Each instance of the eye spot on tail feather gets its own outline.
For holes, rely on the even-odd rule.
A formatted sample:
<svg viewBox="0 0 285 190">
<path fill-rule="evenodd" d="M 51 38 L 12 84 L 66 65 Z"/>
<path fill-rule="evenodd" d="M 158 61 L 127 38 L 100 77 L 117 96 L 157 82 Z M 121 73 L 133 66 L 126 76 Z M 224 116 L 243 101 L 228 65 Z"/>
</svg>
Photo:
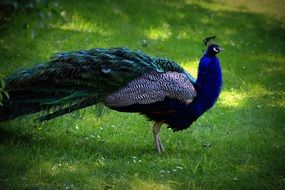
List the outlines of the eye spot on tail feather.
<svg viewBox="0 0 285 190">
<path fill-rule="evenodd" d="M 102 72 L 106 74 L 111 72 L 111 68 L 107 67 L 105 67 L 101 69 Z"/>
</svg>

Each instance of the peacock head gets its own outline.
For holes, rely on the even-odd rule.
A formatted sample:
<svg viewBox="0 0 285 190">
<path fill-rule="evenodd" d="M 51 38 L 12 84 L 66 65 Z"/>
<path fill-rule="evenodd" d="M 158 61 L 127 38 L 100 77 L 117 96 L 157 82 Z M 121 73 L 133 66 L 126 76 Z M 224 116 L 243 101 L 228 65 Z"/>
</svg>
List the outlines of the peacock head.
<svg viewBox="0 0 285 190">
<path fill-rule="evenodd" d="M 215 55 L 222 51 L 224 50 L 218 45 L 216 44 L 212 44 L 210 45 L 209 45 L 205 54 L 205 55 L 210 56 L 217 56 Z"/>
<path fill-rule="evenodd" d="M 213 40 L 214 38 L 215 40 L 216 36 L 212 36 L 205 38 L 203 41 L 204 45 L 208 47 L 205 54 L 207 56 L 214 56 L 223 50 L 220 46 L 214 43 Z"/>
</svg>

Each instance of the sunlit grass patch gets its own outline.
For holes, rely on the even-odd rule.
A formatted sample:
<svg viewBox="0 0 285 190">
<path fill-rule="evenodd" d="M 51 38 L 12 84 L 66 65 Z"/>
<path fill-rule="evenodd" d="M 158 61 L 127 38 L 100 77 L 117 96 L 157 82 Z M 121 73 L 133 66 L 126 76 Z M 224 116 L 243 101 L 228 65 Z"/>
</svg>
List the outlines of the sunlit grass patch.
<svg viewBox="0 0 285 190">
<path fill-rule="evenodd" d="M 243 0 L 236 2 L 238 1 L 230 0 L 225 1 L 223 0 L 215 0 L 210 2 L 206 1 L 192 1 L 188 0 L 187 3 L 192 4 L 197 4 L 205 8 L 215 11 L 222 11 L 220 10 L 227 11 L 243 12 L 250 13 L 258 13 L 267 14 L 271 16 L 274 16 L 280 19 L 285 18 L 285 15 L 283 10 L 282 12 L 282 7 L 284 7 L 284 1 L 280 0 L 272 0 L 271 3 L 267 3 L 269 2 L 265 0 L 253 0 L 249 1 Z"/>
<path fill-rule="evenodd" d="M 150 180 L 145 181 L 141 180 L 134 180 L 130 185 L 132 189 L 137 190 L 137 189 L 144 190 L 171 190 L 173 189 L 170 185 L 166 184 L 160 184 L 154 181 Z"/>
<path fill-rule="evenodd" d="M 248 89 L 246 90 L 241 88 L 237 89 L 223 90 L 220 97 L 219 102 L 220 105 L 225 107 L 240 108 L 247 106 L 252 106 L 257 108 L 261 108 L 265 106 L 273 107 L 284 107 L 284 102 L 285 96 L 284 92 L 277 91 L 273 93 L 271 90 L 265 88 L 265 86 L 261 85 L 254 85 L 248 84 Z M 249 104 L 250 100 L 252 103 L 252 101 L 257 102 L 253 105 Z"/>
<path fill-rule="evenodd" d="M 247 94 L 244 92 L 239 91 L 241 90 L 231 90 L 229 91 L 223 91 L 219 100 L 219 103 L 223 106 L 231 108 L 238 108 L 243 107 L 246 103 L 246 98 L 248 98 Z"/>
<path fill-rule="evenodd" d="M 101 24 L 94 22 L 88 21 L 80 16 L 78 13 L 74 13 L 71 18 L 71 20 L 65 23 L 58 23 L 53 26 L 55 27 L 63 30 L 67 30 L 80 32 L 97 33 L 103 35 L 109 35 L 111 34 L 110 31 L 105 29 L 103 24 Z"/>
<path fill-rule="evenodd" d="M 196 59 L 192 61 L 182 62 L 181 63 L 181 64 L 185 70 L 191 74 L 194 78 L 197 78 L 198 67 L 197 69 L 199 63 L 199 59 Z"/>
<path fill-rule="evenodd" d="M 147 37 L 153 40 L 161 40 L 163 41 L 169 38 L 172 34 L 170 27 L 170 25 L 166 23 L 164 23 L 160 26 L 152 27 L 146 31 L 146 33 Z"/>
</svg>

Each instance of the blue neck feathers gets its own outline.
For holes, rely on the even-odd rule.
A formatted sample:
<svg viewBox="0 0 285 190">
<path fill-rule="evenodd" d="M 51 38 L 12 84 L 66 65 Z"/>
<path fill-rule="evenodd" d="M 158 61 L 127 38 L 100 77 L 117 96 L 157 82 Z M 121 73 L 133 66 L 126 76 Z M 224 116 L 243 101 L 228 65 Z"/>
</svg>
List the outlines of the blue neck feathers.
<svg viewBox="0 0 285 190">
<path fill-rule="evenodd" d="M 195 84 L 195 88 L 197 92 L 197 97 L 195 100 L 199 105 L 201 113 L 202 114 L 203 113 L 212 107 L 216 101 L 220 93 L 222 85 L 222 74 L 220 64 L 218 58 L 214 56 L 210 56 L 206 53 L 201 59 L 199 64 L 197 80 Z"/>
</svg>

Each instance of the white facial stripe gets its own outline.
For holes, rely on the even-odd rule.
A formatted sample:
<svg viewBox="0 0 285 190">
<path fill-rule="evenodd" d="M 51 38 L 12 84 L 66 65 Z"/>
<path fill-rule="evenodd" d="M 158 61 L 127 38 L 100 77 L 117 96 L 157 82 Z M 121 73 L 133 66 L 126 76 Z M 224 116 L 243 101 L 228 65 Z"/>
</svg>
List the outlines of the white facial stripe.
<svg viewBox="0 0 285 190">
<path fill-rule="evenodd" d="M 213 49 L 215 52 L 219 52 L 218 48 L 217 50 L 215 46 Z"/>
</svg>

